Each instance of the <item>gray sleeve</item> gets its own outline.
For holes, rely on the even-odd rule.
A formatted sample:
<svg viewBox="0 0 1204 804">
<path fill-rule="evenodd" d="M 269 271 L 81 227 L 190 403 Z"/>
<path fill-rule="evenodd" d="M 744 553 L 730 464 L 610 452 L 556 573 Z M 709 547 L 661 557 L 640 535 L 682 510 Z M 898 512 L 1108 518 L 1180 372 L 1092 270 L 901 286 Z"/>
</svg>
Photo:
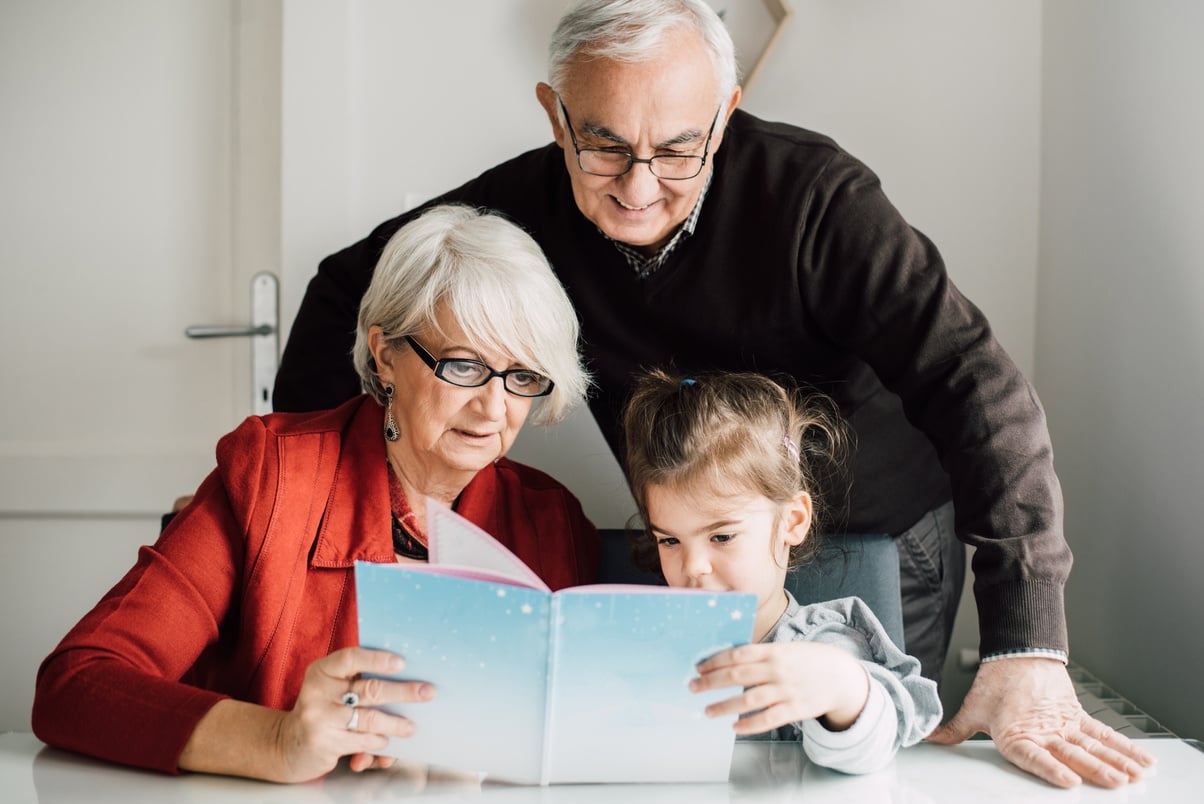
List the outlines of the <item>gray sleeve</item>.
<svg viewBox="0 0 1204 804">
<path fill-rule="evenodd" d="M 814 763 L 851 773 L 862 773 L 879 768 L 891 760 L 899 748 L 915 744 L 932 732 L 940 722 L 942 711 L 936 683 L 920 675 L 920 663 L 894 645 L 869 607 L 856 596 L 803 607 L 776 631 L 774 641 L 807 641 L 832 645 L 848 651 L 858 659 L 870 679 L 870 696 L 859 720 L 843 732 L 829 732 L 816 719 L 794 724 L 803 735 L 805 752 Z"/>
</svg>

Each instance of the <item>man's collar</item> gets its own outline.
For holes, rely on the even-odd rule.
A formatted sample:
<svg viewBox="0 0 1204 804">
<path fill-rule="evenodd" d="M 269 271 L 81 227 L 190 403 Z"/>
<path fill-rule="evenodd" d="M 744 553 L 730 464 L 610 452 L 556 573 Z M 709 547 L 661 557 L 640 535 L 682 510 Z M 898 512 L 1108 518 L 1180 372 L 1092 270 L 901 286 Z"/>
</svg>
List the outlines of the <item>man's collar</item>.
<svg viewBox="0 0 1204 804">
<path fill-rule="evenodd" d="M 646 278 L 660 268 L 680 242 L 694 233 L 704 202 L 710 187 L 714 171 L 713 167 L 707 174 L 704 185 L 694 207 L 671 238 L 651 255 L 645 255 L 635 247 L 609 237 L 599 229 L 600 233 L 614 244 L 640 279 Z"/>
<path fill-rule="evenodd" d="M 712 165 L 712 170 L 707 173 L 704 185 L 697 201 L 694 207 L 682 225 L 682 230 L 688 235 L 692 235 L 694 231 L 705 199 L 712 181 L 714 170 Z"/>
</svg>

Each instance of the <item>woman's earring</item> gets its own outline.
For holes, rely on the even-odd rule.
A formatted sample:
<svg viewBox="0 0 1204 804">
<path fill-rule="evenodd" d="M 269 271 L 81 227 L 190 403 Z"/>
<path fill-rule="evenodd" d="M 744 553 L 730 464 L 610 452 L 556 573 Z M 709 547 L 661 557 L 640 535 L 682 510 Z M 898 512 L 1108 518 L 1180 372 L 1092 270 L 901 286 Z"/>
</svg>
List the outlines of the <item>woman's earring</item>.
<svg viewBox="0 0 1204 804">
<path fill-rule="evenodd" d="M 394 442 L 399 440 L 399 431 L 393 413 L 392 406 L 395 388 L 391 382 L 384 385 L 384 391 L 387 398 L 386 407 L 386 415 L 383 432 L 387 441 Z"/>
</svg>

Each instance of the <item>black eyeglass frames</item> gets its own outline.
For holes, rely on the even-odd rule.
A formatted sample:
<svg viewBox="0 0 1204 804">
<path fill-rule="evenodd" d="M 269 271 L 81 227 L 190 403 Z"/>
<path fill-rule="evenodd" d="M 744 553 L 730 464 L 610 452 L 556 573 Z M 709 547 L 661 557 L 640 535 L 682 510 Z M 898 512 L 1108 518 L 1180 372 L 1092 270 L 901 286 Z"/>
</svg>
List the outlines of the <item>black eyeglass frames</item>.
<svg viewBox="0 0 1204 804">
<path fill-rule="evenodd" d="M 702 155 L 659 154 L 646 158 L 638 158 L 629 152 L 619 150 L 579 148 L 572 122 L 562 100 L 557 96 L 558 101 L 566 123 L 579 166 L 583 172 L 596 176 L 617 177 L 626 174 L 638 163 L 647 164 L 653 175 L 660 179 L 677 181 L 692 179 L 699 175 L 706 163 L 710 144 L 721 107 L 717 110 L 707 135 Z"/>
<path fill-rule="evenodd" d="M 436 358 L 412 337 L 407 335 L 405 339 L 419 357 L 434 373 L 437 378 L 455 386 L 466 387 L 481 387 L 495 377 L 500 377 L 507 392 L 520 397 L 539 397 L 549 395 L 555 384 L 550 378 L 529 369 L 513 369 L 498 371 L 479 361 L 461 358 Z"/>
</svg>

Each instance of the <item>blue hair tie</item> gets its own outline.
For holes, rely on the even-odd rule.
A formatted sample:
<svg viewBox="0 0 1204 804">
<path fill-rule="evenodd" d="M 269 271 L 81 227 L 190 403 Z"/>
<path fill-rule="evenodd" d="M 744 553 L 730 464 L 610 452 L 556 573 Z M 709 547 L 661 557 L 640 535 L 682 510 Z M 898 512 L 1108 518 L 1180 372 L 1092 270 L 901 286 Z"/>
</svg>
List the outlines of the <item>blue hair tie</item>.
<svg viewBox="0 0 1204 804">
<path fill-rule="evenodd" d="M 688 386 L 692 386 L 697 385 L 697 381 L 692 378 L 685 378 L 680 381 L 679 386 L 679 390 Z"/>
</svg>

